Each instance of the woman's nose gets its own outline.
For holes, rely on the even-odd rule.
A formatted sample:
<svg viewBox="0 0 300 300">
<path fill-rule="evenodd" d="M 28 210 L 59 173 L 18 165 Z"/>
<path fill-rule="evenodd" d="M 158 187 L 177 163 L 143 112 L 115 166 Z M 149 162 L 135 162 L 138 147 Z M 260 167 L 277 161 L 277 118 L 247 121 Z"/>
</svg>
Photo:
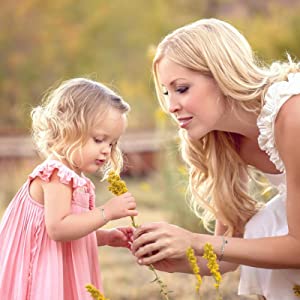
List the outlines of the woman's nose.
<svg viewBox="0 0 300 300">
<path fill-rule="evenodd" d="M 179 109 L 180 111 L 180 104 L 176 101 L 170 101 L 169 106 L 169 112 L 172 113 L 176 113 Z"/>
</svg>

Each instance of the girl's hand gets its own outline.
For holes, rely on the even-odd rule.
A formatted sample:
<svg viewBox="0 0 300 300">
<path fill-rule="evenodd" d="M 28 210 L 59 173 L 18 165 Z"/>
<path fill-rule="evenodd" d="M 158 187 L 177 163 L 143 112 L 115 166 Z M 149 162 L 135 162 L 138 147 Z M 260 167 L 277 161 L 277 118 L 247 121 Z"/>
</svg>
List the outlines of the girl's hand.
<svg viewBox="0 0 300 300">
<path fill-rule="evenodd" d="M 186 251 L 192 244 L 193 233 L 174 225 L 163 222 L 156 222 L 141 225 L 134 233 L 134 241 L 132 245 L 132 252 L 138 259 L 138 263 L 149 265 L 167 259 L 178 259 L 180 260 L 186 257 Z"/>
<path fill-rule="evenodd" d="M 102 206 L 104 210 L 105 215 L 108 220 L 113 220 L 118 219 L 129 216 L 137 216 L 138 214 L 137 210 L 136 209 L 136 203 L 135 198 L 131 195 L 132 194 L 128 192 L 116 197 L 115 197 L 111 199 Z"/>
<path fill-rule="evenodd" d="M 106 245 L 113 247 L 120 247 L 131 248 L 131 245 L 133 240 L 133 236 L 134 228 L 132 227 L 120 227 L 108 230 L 107 229 L 106 240 Z"/>
</svg>

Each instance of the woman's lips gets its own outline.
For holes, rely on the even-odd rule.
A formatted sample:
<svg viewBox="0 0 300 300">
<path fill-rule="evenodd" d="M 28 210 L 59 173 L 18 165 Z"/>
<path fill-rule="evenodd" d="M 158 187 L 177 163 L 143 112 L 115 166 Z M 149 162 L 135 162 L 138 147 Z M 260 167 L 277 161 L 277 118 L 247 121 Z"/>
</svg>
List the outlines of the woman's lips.
<svg viewBox="0 0 300 300">
<path fill-rule="evenodd" d="M 178 118 L 178 121 L 181 128 L 186 128 L 189 124 L 191 121 L 193 117 L 187 117 L 183 118 Z"/>
</svg>

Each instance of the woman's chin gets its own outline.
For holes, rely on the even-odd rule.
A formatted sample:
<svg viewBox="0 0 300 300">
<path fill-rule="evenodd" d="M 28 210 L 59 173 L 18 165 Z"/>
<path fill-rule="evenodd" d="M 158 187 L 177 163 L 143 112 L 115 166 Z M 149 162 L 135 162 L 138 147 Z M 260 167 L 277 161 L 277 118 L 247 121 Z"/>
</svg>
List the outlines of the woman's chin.
<svg viewBox="0 0 300 300">
<path fill-rule="evenodd" d="M 208 133 L 198 132 L 189 131 L 187 132 L 188 138 L 192 141 L 198 141 L 206 135 Z"/>
</svg>

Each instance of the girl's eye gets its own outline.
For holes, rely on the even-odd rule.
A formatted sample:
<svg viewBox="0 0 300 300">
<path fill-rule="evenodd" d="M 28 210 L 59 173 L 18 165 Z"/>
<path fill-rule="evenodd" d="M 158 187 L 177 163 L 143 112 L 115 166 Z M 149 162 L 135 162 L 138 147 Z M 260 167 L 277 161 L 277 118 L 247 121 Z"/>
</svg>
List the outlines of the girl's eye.
<svg viewBox="0 0 300 300">
<path fill-rule="evenodd" d="M 176 89 L 176 93 L 177 92 L 181 94 L 185 93 L 188 89 L 188 87 L 180 87 Z"/>
<path fill-rule="evenodd" d="M 102 143 L 104 141 L 101 139 L 93 138 L 95 143 Z"/>
</svg>

